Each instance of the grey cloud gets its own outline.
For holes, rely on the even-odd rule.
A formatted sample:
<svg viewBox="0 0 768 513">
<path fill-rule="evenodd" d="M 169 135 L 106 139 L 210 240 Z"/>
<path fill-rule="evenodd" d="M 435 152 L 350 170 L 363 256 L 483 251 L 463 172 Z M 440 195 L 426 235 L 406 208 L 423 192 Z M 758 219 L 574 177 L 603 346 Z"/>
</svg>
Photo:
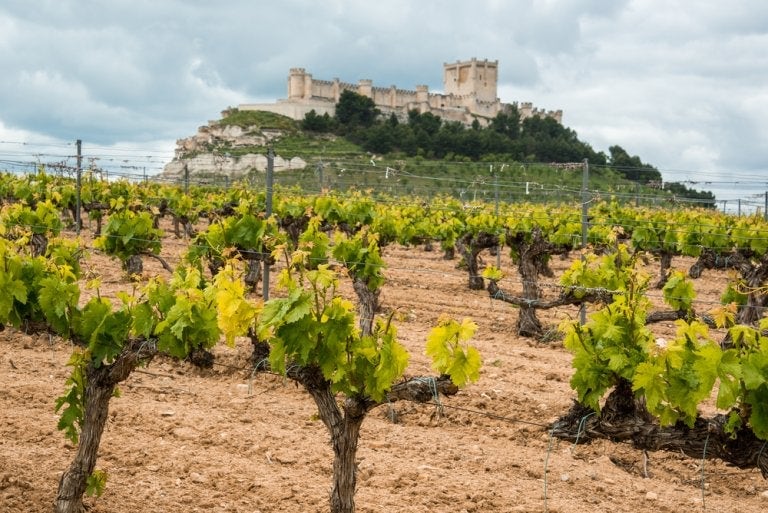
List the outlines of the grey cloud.
<svg viewBox="0 0 768 513">
<path fill-rule="evenodd" d="M 768 102 L 761 90 L 767 80 L 768 4 L 763 1 L 672 3 L 659 0 L 437 1 L 285 0 L 281 2 L 148 0 L 75 1 L 71 0 L 5 0 L 0 8 L 0 64 L 6 71 L 0 78 L 0 124 L 65 139 L 80 137 L 105 144 L 185 137 L 227 107 L 243 101 L 268 101 L 285 97 L 288 68 L 304 67 L 317 78 L 353 81 L 368 77 L 378 85 L 411 88 L 418 84 L 442 89 L 442 63 L 473 57 L 499 60 L 499 93 L 504 101 L 531 101 L 539 107 L 564 109 L 564 122 L 599 151 L 615 143 L 658 167 L 730 168 L 760 169 L 766 161 Z"/>
</svg>

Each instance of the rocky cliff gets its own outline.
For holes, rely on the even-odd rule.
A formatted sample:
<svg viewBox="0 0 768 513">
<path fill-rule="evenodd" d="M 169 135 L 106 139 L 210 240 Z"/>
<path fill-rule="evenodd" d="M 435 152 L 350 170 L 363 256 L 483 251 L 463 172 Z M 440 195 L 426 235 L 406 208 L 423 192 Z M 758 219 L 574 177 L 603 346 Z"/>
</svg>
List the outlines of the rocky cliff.
<svg viewBox="0 0 768 513">
<path fill-rule="evenodd" d="M 251 125 L 242 126 L 231 124 L 224 124 L 219 121 L 209 121 L 208 125 L 199 127 L 197 133 L 190 137 L 178 140 L 174 159 L 166 165 L 161 176 L 172 179 L 183 177 L 184 165 L 188 169 L 190 177 L 209 176 L 218 176 L 236 179 L 254 171 L 265 171 L 267 166 L 266 149 L 269 143 L 283 135 L 282 130 Z M 293 169 L 303 169 L 307 165 L 305 161 L 298 157 L 286 159 L 276 155 L 274 161 L 275 172 Z M 222 119 L 227 117 L 229 111 L 222 112 Z"/>
</svg>

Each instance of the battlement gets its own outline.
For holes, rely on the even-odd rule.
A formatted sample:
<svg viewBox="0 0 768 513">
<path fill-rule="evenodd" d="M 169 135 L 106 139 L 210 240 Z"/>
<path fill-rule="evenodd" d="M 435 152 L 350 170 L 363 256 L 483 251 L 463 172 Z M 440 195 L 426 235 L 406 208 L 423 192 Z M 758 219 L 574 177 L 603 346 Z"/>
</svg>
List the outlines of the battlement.
<svg viewBox="0 0 768 513">
<path fill-rule="evenodd" d="M 331 80 L 316 80 L 303 67 L 290 68 L 288 79 L 288 98 L 273 104 L 243 104 L 238 107 L 242 110 L 264 110 L 281 114 L 300 120 L 312 109 L 321 115 L 325 113 L 332 115 L 343 91 L 349 90 L 370 98 L 385 113 L 393 113 L 405 119 L 409 110 L 416 110 L 422 113 L 429 112 L 452 121 L 460 121 L 468 125 L 477 119 L 483 124 L 511 105 L 517 106 L 522 119 L 533 116 L 550 117 L 562 123 L 562 110 L 547 110 L 533 107 L 531 102 L 503 104 L 497 96 L 498 61 L 472 59 L 443 64 L 443 93 L 431 93 L 427 85 L 417 85 L 414 90 L 399 89 L 395 86 L 385 87 L 374 86 L 372 79 L 360 79 L 357 84 L 342 82 L 337 78 Z"/>
</svg>

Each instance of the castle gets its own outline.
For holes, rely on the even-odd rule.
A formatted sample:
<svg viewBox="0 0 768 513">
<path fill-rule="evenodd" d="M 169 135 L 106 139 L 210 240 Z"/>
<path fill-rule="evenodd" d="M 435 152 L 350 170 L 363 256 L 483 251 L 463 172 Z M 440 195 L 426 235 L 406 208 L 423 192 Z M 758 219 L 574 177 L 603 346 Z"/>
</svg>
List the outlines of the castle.
<svg viewBox="0 0 768 513">
<path fill-rule="evenodd" d="M 405 120 L 410 109 L 423 113 L 431 113 L 449 121 L 456 121 L 469 125 L 476 119 L 484 126 L 498 114 L 513 106 L 517 107 L 521 120 L 535 116 L 552 118 L 562 123 L 562 110 L 551 111 L 535 108 L 527 102 L 504 104 L 497 96 L 498 61 L 481 60 L 473 59 L 444 64 L 444 93 L 431 93 L 426 85 L 417 85 L 415 90 L 398 89 L 393 85 L 389 87 L 375 87 L 370 79 L 362 79 L 356 84 L 342 82 L 337 78 L 332 81 L 316 80 L 302 68 L 291 68 L 288 79 L 288 97 L 273 104 L 239 104 L 239 110 L 256 110 L 272 112 L 300 120 L 313 109 L 318 115 L 326 114 L 333 116 L 341 94 L 346 89 L 372 99 L 385 117 L 394 114 L 401 120 Z"/>
</svg>

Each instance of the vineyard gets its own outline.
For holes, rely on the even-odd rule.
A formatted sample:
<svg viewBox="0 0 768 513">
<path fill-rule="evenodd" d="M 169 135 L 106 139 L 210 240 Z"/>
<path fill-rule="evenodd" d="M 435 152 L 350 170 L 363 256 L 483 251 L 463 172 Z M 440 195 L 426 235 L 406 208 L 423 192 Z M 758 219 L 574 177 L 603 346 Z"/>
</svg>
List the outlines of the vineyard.
<svg viewBox="0 0 768 513">
<path fill-rule="evenodd" d="M 225 189 L 84 179 L 78 192 L 73 180 L 41 174 L 0 177 L 2 203 L 0 297 L 0 376 L 6 420 L 0 428 L 0 510 L 42 512 L 90 511 L 493 511 L 755 511 L 768 501 L 768 453 L 768 344 L 763 317 L 768 291 L 768 225 L 759 216 L 737 217 L 703 209 L 638 207 L 604 198 L 545 204 L 467 202 L 442 196 L 425 199 L 358 192 L 305 194 L 295 189 L 255 190 L 239 183 Z"/>
</svg>

